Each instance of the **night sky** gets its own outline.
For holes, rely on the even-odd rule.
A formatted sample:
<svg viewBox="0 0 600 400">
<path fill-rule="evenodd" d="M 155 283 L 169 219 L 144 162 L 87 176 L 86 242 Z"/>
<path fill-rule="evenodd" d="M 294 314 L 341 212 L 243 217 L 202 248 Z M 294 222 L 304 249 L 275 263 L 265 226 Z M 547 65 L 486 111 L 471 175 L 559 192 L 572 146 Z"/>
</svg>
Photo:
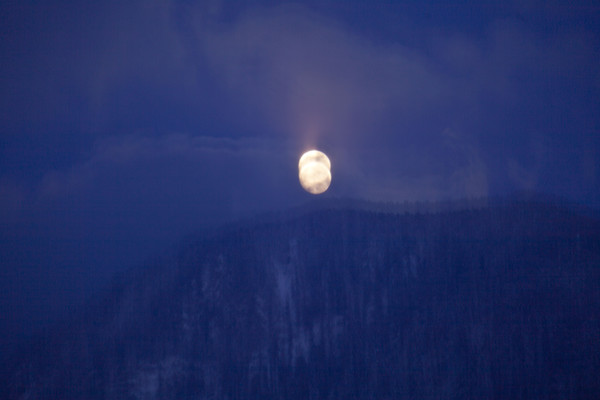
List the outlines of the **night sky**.
<svg viewBox="0 0 600 400">
<path fill-rule="evenodd" d="M 549 194 L 598 209 L 600 204 L 600 10 L 594 1 L 514 1 L 449 5 L 447 1 L 362 2 L 336 1 L 274 2 L 159 0 L 114 2 L 20 1 L 3 1 L 0 7 L 0 308 L 1 352 L 24 335 L 68 313 L 116 274 L 163 251 L 189 232 L 265 211 L 282 210 L 315 199 L 297 183 L 297 161 L 304 151 L 315 147 L 327 153 L 332 162 L 332 185 L 323 196 L 397 202 L 505 195 L 523 191 Z"/>
</svg>

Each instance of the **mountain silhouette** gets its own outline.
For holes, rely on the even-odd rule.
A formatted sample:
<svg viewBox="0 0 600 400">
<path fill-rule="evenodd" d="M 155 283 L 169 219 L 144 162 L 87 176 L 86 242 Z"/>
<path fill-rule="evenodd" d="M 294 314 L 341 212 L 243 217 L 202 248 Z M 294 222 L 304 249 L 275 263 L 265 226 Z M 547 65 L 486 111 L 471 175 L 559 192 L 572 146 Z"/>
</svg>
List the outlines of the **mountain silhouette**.
<svg viewBox="0 0 600 400">
<path fill-rule="evenodd" d="M 594 217 L 552 201 L 481 202 L 465 206 L 394 207 L 359 203 L 322 204 L 295 212 L 256 219 L 203 232 L 184 241 L 171 255 L 120 277 L 77 315 L 16 353 L 5 367 L 3 390 L 8 399 L 424 399 L 459 398 L 464 399 L 599 398 L 600 389 L 600 222 Z"/>
</svg>

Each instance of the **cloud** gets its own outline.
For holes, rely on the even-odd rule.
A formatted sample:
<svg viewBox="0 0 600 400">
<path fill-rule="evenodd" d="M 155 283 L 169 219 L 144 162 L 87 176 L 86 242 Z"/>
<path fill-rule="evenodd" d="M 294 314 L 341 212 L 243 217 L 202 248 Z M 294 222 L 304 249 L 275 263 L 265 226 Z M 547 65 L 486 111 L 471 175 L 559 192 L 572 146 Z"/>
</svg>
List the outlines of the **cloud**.
<svg viewBox="0 0 600 400">
<path fill-rule="evenodd" d="M 441 151 L 444 155 L 443 159 L 435 161 L 435 155 L 419 155 L 405 162 L 406 170 L 393 174 L 385 174 L 379 177 L 368 174 L 354 172 L 354 178 L 344 177 L 355 182 L 354 188 L 355 195 L 367 198 L 393 202 L 414 201 L 428 201 L 484 197 L 489 194 L 489 181 L 487 167 L 478 148 L 464 136 L 447 128 L 437 139 L 442 144 Z"/>
<path fill-rule="evenodd" d="M 317 15 L 297 6 L 284 6 L 245 15 L 235 23 L 222 26 L 219 30 L 204 32 L 201 41 L 204 45 L 207 60 L 220 75 L 228 89 L 245 104 L 268 119 L 276 130 L 288 132 L 300 143 L 328 140 L 352 140 L 377 133 L 366 130 L 375 123 L 394 114 L 410 115 L 438 102 L 439 94 L 448 90 L 447 84 L 434 69 L 428 60 L 409 48 L 399 45 L 377 45 L 346 29 L 337 22 Z"/>
<path fill-rule="evenodd" d="M 159 0 L 149 0 L 113 4 L 107 9 L 103 10 L 102 17 L 94 18 L 99 30 L 91 36 L 96 40 L 94 50 L 84 49 L 81 62 L 84 67 L 83 85 L 87 90 L 91 106 L 98 119 L 106 118 L 108 113 L 112 111 L 110 102 L 114 100 L 115 94 L 124 88 L 129 91 L 137 84 L 150 87 L 172 98 L 188 94 L 189 88 L 194 88 L 197 83 L 193 65 L 187 62 L 183 40 L 174 23 L 172 15 L 173 5 L 171 1 Z"/>
<path fill-rule="evenodd" d="M 92 127 L 96 146 L 87 161 L 75 163 L 70 171 L 47 171 L 38 193 L 40 207 L 47 201 L 74 197 L 87 195 L 86 201 L 109 204 L 109 192 L 129 193 L 124 182 L 149 194 L 152 187 L 171 184 L 164 171 L 172 171 L 180 182 L 170 190 L 207 205 L 219 193 L 219 210 L 244 209 L 246 202 L 262 203 L 259 193 L 268 186 L 252 188 L 247 182 L 269 182 L 278 202 L 290 195 L 276 188 L 280 178 L 261 161 L 277 155 L 279 165 L 293 165 L 298 154 L 309 147 L 319 147 L 333 157 L 333 187 L 340 195 L 395 200 L 483 195 L 504 178 L 517 187 L 532 186 L 537 178 L 516 148 L 528 146 L 530 133 L 554 127 L 542 115 L 545 104 L 561 113 L 561 99 L 549 99 L 539 89 L 565 75 L 583 78 L 585 69 L 595 71 L 593 39 L 572 28 L 547 35 L 512 17 L 493 20 L 479 36 L 447 27 L 421 26 L 418 41 L 400 35 L 380 40 L 374 35 L 365 36 L 345 21 L 326 17 L 299 5 L 268 7 L 242 7 L 233 14 L 224 1 L 191 5 L 159 0 L 140 6 L 121 5 L 93 20 L 93 28 L 78 27 L 84 40 L 74 40 L 68 54 L 57 51 L 66 61 L 52 61 L 53 48 L 38 61 L 49 60 L 50 81 L 60 82 L 71 70 L 84 88 L 83 100 L 92 104 Z M 461 148 L 448 145 L 447 128 L 461 133 Z M 519 113 L 535 119 L 539 126 L 520 127 Z M 200 123 L 203 131 L 220 139 L 192 135 Z M 106 138 L 112 132 L 142 132 L 136 135 Z M 147 205 L 168 202 L 148 195 Z M 181 130 L 182 135 L 165 135 L 165 131 Z M 595 176 L 588 161 L 586 176 Z M 199 190 L 200 181 L 214 190 Z M 99 187 L 106 188 L 105 193 L 90 194 Z M 94 42 L 94 52 L 83 51 Z M 504 173 L 500 179 L 490 172 Z M 514 146 L 497 146 L 512 141 Z M 58 50 L 69 47 L 54 44 Z"/>
<path fill-rule="evenodd" d="M 286 6 L 243 12 L 232 20 L 218 21 L 199 33 L 198 42 L 204 53 L 203 61 L 209 64 L 239 109 L 265 121 L 273 136 L 281 134 L 300 147 L 323 146 L 327 152 L 339 157 L 338 173 L 355 175 L 343 179 L 349 191 L 360 197 L 363 193 L 358 187 L 381 185 L 381 190 L 372 189 L 369 193 L 411 193 L 411 198 L 417 193 L 436 198 L 484 195 L 508 179 L 518 187 L 527 184 L 516 175 L 528 181 L 515 163 L 519 146 L 530 140 L 529 132 L 553 129 L 543 117 L 543 103 L 553 101 L 541 96 L 549 80 L 563 79 L 563 75 L 580 76 L 580 68 L 592 68 L 589 38 L 568 30 L 549 35 L 532 29 L 515 18 L 496 19 L 485 28 L 483 37 L 429 27 L 421 28 L 422 39 L 411 46 L 401 38 L 375 42 L 354 32 L 341 22 L 324 17 L 299 6 Z M 462 148 L 449 151 L 443 138 L 448 127 L 461 132 L 467 141 Z M 415 188 L 416 182 L 431 184 L 436 187 L 395 191 L 388 187 L 404 186 Z M 539 124 L 534 128 L 520 125 L 520 114 Z M 504 147 L 500 155 L 497 142 L 514 141 L 516 146 Z M 355 184 L 362 175 L 368 183 Z M 518 132 L 502 125 L 517 126 Z M 511 164 L 507 175 L 504 166 Z"/>
<path fill-rule="evenodd" d="M 538 135 L 532 139 L 527 152 L 527 159 L 523 163 L 514 158 L 510 158 L 507 162 L 508 174 L 516 188 L 525 191 L 532 191 L 539 189 L 538 184 L 549 153 L 548 145 L 543 137 Z"/>
<path fill-rule="evenodd" d="M 265 138 L 296 153 L 311 147 L 319 147 L 338 160 L 337 173 L 366 177 L 374 185 L 405 179 L 404 183 L 466 181 L 454 184 L 456 195 L 478 191 L 472 187 L 493 187 L 501 179 L 514 181 L 504 166 L 519 158 L 508 145 L 498 154 L 498 141 L 521 134 L 514 147 L 527 144 L 529 132 L 554 128 L 543 116 L 544 109 L 553 107 L 555 116 L 563 112 L 561 92 L 548 93 L 548 82 L 560 81 L 566 75 L 586 84 L 585 71 L 595 71 L 593 39 L 574 29 L 562 29 L 550 34 L 534 30 L 531 25 L 512 17 L 493 20 L 479 32 L 460 31 L 451 26 L 419 26 L 382 38 L 355 29 L 347 20 L 329 18 L 302 6 L 290 4 L 273 7 L 232 7 L 221 1 L 187 4 L 158 0 L 143 4 L 113 6 L 73 33 L 85 39 L 73 40 L 72 47 L 54 44 L 38 62 L 49 66 L 46 77 L 54 93 L 74 89 L 60 109 L 69 110 L 72 126 L 90 126 L 90 141 L 109 142 L 107 135 L 138 131 L 138 136 L 157 137 L 174 130 L 191 135 L 198 130 L 214 136 L 237 138 Z M 444 130 L 449 127 L 464 134 L 474 151 L 444 154 Z M 519 133 L 501 125 L 519 126 L 519 113 L 538 120 L 536 130 L 525 126 Z M 56 190 L 54 178 L 49 172 L 45 182 L 47 191 Z M 503 179 L 488 176 L 493 169 L 504 171 Z M 426 193 L 448 192 L 445 186 L 422 191 Z M 85 140 L 78 137 L 55 141 L 69 143 Z M 69 85 L 63 85 L 67 75 L 76 77 Z M 88 15 L 81 10 L 73 12 L 74 18 Z M 462 154 L 463 160 L 456 163 L 457 154 Z M 93 42 L 95 51 L 85 48 Z"/>
<path fill-rule="evenodd" d="M 471 95 L 475 80 L 465 82 L 463 72 L 457 73 L 423 51 L 393 42 L 375 43 L 349 30 L 339 22 L 317 15 L 299 6 L 284 6 L 243 14 L 233 22 L 219 24 L 217 29 L 203 31 L 201 39 L 206 59 L 236 102 L 265 120 L 274 132 L 281 132 L 300 148 L 321 147 L 339 163 L 333 167 L 338 180 L 337 188 L 344 194 L 381 200 L 398 200 L 417 199 L 417 193 L 430 199 L 486 193 L 487 183 L 485 162 L 481 155 L 473 158 L 472 153 L 480 150 L 454 152 L 452 157 L 465 156 L 454 172 L 434 159 L 442 155 L 444 145 L 440 139 L 445 128 L 454 121 L 457 109 L 474 100 Z M 482 51 L 474 44 L 465 40 L 445 47 L 463 47 L 455 59 L 471 54 L 465 62 L 474 69 L 481 63 Z M 452 188 L 440 183 L 452 181 Z M 415 182 L 419 182 L 420 190 L 414 190 Z M 425 188 L 424 184 L 437 186 Z M 393 193 L 400 196 L 391 199 Z M 405 186 L 406 190 L 394 189 Z"/>
<path fill-rule="evenodd" d="M 289 172 L 294 170 L 295 159 L 287 154 L 280 144 L 260 139 L 241 138 L 237 139 L 194 136 L 183 134 L 171 134 L 161 136 L 147 137 L 131 136 L 110 138 L 99 141 L 89 159 L 66 171 L 54 171 L 47 173 L 41 184 L 37 201 L 40 205 L 49 204 L 60 204 L 60 208 L 69 207 L 84 213 L 78 217 L 103 223 L 112 219 L 115 224 L 121 225 L 126 221 L 137 226 L 143 222 L 147 224 L 167 224 L 174 230 L 180 223 L 191 229 L 206 222 L 216 222 L 215 217 L 230 218 L 243 211 L 261 209 L 261 204 L 281 204 L 287 196 L 285 186 L 295 185 L 295 181 L 289 179 Z M 94 211 L 100 211 L 103 215 L 95 216 Z"/>
</svg>

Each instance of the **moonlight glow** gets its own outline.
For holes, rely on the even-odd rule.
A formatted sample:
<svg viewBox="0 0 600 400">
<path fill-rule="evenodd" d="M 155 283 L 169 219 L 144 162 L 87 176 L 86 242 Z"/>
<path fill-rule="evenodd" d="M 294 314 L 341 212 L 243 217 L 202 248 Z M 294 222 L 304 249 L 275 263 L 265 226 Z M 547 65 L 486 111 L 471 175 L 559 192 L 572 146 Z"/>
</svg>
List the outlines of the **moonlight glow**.
<svg viewBox="0 0 600 400">
<path fill-rule="evenodd" d="M 323 153 L 317 150 L 310 150 L 302 155 L 299 161 L 298 167 L 299 169 L 299 179 L 302 186 L 305 190 L 312 194 L 321 194 L 327 190 L 331 182 L 331 174 L 330 172 L 331 164 L 327 156 Z"/>
</svg>

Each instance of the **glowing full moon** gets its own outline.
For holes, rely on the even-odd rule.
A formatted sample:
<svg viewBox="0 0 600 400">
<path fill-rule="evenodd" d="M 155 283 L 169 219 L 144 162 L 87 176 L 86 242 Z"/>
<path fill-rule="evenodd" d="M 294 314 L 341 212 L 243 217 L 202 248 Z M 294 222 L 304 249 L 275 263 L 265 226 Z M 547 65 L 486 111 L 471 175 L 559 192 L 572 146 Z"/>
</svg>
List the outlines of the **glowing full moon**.
<svg viewBox="0 0 600 400">
<path fill-rule="evenodd" d="M 306 191 L 312 194 L 321 194 L 327 190 L 331 182 L 331 175 L 330 171 L 331 165 L 330 161 L 326 155 L 322 152 L 317 150 L 310 150 L 303 154 L 299 161 L 298 167 L 299 169 L 299 179 L 302 186 Z"/>
</svg>

